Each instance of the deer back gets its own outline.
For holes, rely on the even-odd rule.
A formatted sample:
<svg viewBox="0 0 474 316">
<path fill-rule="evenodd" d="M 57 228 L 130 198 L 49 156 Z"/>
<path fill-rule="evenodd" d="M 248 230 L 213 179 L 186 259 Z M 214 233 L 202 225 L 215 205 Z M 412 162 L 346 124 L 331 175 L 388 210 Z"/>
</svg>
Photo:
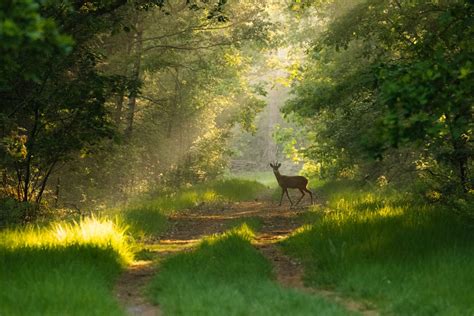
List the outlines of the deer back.
<svg viewBox="0 0 474 316">
<path fill-rule="evenodd" d="M 284 188 L 306 188 L 308 181 L 305 177 L 301 176 L 288 176 L 280 175 L 277 179 L 280 186 Z"/>
</svg>

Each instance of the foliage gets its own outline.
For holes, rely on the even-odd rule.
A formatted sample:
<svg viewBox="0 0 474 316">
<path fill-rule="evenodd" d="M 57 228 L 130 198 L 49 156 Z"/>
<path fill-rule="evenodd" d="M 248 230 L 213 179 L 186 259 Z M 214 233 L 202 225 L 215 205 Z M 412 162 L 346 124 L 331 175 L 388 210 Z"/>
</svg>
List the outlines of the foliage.
<svg viewBox="0 0 474 316">
<path fill-rule="evenodd" d="M 54 168 L 60 163 L 69 159 L 73 153 L 87 150 L 100 139 L 112 136 L 112 129 L 107 119 L 104 103 L 118 85 L 117 78 L 105 76 L 97 71 L 96 66 L 101 56 L 89 48 L 87 40 L 113 23 L 106 21 L 99 11 L 103 9 L 107 11 L 112 4 L 101 5 L 94 14 L 88 13 L 68 2 L 63 4 L 48 2 L 42 3 L 35 1 L 7 1 L 1 6 L 2 39 L 2 53 L 6 58 L 6 63 L 2 64 L 0 95 L 4 103 L 0 111 L 1 137 L 1 160 L 3 171 L 3 194 L 25 202 L 40 202 L 48 180 Z"/>
<path fill-rule="evenodd" d="M 222 315 L 223 313 L 233 315 L 249 314 L 268 315 L 285 315 L 289 313 L 296 315 L 318 314 L 323 313 L 327 315 L 346 315 L 345 311 L 341 308 L 316 297 L 292 290 L 281 288 L 272 281 L 271 267 L 265 259 L 250 243 L 254 233 L 244 224 L 239 227 L 220 235 L 209 237 L 202 242 L 197 249 L 191 252 L 178 255 L 165 261 L 161 267 L 160 272 L 152 282 L 149 292 L 152 299 L 161 306 L 166 313 L 177 315 L 192 314 Z"/>
<path fill-rule="evenodd" d="M 221 131 L 215 129 L 208 132 L 197 139 L 194 144 L 189 150 L 181 164 L 172 167 L 170 171 L 166 175 L 166 183 L 170 186 L 178 187 L 187 183 L 196 183 L 214 179 L 221 175 L 224 171 L 227 165 L 227 160 L 230 155 L 230 151 L 226 149 L 226 140 L 227 136 Z"/>
<path fill-rule="evenodd" d="M 29 212 L 31 212 L 32 206 L 27 202 L 18 202 L 17 200 L 7 197 L 0 200 L 0 227 L 18 224 L 22 223 L 23 219 L 27 217 Z"/>
<path fill-rule="evenodd" d="M 14 4 L 10 1 L 3 1 L 0 7 L 0 37 L 2 44 L 0 47 L 0 54 L 2 57 L 2 63 L 0 66 L 0 91 L 7 91 L 11 89 L 11 85 L 15 80 L 22 79 L 39 81 L 40 79 L 46 56 L 56 55 L 63 56 L 71 50 L 72 40 L 70 36 L 62 34 L 59 30 L 56 22 L 52 19 L 41 15 L 39 2 L 32 0 L 18 0 Z M 22 60 L 25 56 L 29 56 L 29 60 Z M 27 63 L 25 66 L 21 63 Z"/>
<path fill-rule="evenodd" d="M 411 197 L 408 193 L 390 191 L 386 189 L 362 187 L 357 183 L 340 182 L 327 183 L 319 194 L 323 194 L 329 199 L 327 207 L 316 210 L 321 216 L 313 216 L 308 223 L 293 236 L 282 243 L 287 252 L 300 258 L 306 266 L 306 276 L 309 284 L 335 287 L 346 294 L 369 299 L 377 303 L 382 312 L 400 314 L 430 314 L 434 313 L 444 315 L 471 313 L 474 307 L 468 293 L 469 284 L 473 274 L 472 239 L 472 229 L 462 219 L 452 216 L 448 210 L 420 202 L 418 197 Z M 436 299 L 443 296 L 443 300 Z"/>
<path fill-rule="evenodd" d="M 295 86 L 295 97 L 285 108 L 285 113 L 295 113 L 299 122 L 315 132 L 312 146 L 307 149 L 306 155 L 326 165 L 330 161 L 337 161 L 346 166 L 363 164 L 371 156 L 378 159 L 402 156 L 396 151 L 387 151 L 392 147 L 401 149 L 410 148 L 413 155 L 408 164 L 413 166 L 416 160 L 432 160 L 436 165 L 425 166 L 425 170 L 443 174 L 457 182 L 458 187 L 467 192 L 470 186 L 470 168 L 472 164 L 472 81 L 472 21 L 473 7 L 470 1 L 438 2 L 408 2 L 368 0 L 347 4 L 343 1 L 335 1 L 325 5 L 313 3 L 320 11 L 321 17 L 327 21 L 325 31 L 313 40 L 312 49 L 301 79 Z M 434 170 L 438 165 L 442 169 Z"/>
<path fill-rule="evenodd" d="M 226 166 L 230 152 L 226 147 L 231 128 L 238 124 L 249 130 L 253 129 L 252 119 L 265 105 L 247 79 L 254 52 L 277 41 L 274 35 L 271 39 L 270 24 L 264 5 L 254 0 L 232 3 L 225 1 L 187 1 L 180 4 L 173 1 L 90 1 L 86 2 L 21 0 L 3 2 L 0 6 L 0 31 L 2 63 L 0 67 L 0 96 L 3 101 L 0 111 L 0 164 L 2 171 L 2 196 L 33 204 L 32 212 L 22 219 L 31 220 L 41 203 L 56 207 L 104 207 L 105 203 L 122 202 L 135 195 L 157 186 L 172 185 L 209 180 L 221 174 Z"/>
<path fill-rule="evenodd" d="M 109 114 L 120 136 L 120 142 L 105 141 L 91 151 L 79 155 L 61 171 L 52 175 L 53 184 L 58 177 L 61 184 L 59 204 L 96 208 L 116 202 L 125 202 L 134 195 L 166 186 L 174 187 L 211 180 L 222 174 L 227 165 L 231 152 L 228 148 L 228 141 L 233 127 L 239 125 L 251 130 L 253 118 L 264 106 L 248 77 L 255 51 L 261 49 L 268 39 L 269 25 L 264 9 L 266 5 L 251 0 L 238 3 L 221 4 L 222 13 L 233 18 L 225 21 L 208 17 L 214 2 L 199 2 L 199 8 L 190 9 L 186 6 L 177 6 L 172 3 L 164 3 L 160 9 L 138 10 L 132 6 L 125 6 L 117 13 L 129 27 L 127 32 L 120 32 L 109 38 L 103 38 L 101 34 L 96 42 L 105 56 L 99 67 L 104 74 L 123 77 L 126 83 L 136 83 L 136 89 L 118 90 L 106 103 Z"/>
</svg>

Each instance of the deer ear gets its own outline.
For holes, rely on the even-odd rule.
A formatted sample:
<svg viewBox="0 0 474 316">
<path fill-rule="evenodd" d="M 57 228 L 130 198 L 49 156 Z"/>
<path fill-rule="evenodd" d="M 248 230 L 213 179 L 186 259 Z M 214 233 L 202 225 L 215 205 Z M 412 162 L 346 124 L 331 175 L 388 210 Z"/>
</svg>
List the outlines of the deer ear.
<svg viewBox="0 0 474 316">
<path fill-rule="evenodd" d="M 269 164 L 273 169 L 274 165 L 273 167 L 272 163 Z"/>
<path fill-rule="evenodd" d="M 279 168 L 281 165 L 281 163 L 278 163 L 277 167 Z"/>
</svg>

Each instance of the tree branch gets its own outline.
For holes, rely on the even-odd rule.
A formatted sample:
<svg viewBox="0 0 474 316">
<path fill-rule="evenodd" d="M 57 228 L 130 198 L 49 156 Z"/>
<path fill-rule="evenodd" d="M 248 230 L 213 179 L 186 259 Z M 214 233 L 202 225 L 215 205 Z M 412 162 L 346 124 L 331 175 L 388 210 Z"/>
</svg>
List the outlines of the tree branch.
<svg viewBox="0 0 474 316">
<path fill-rule="evenodd" d="M 218 42 L 218 43 L 201 46 L 187 46 L 167 45 L 154 45 L 146 48 L 142 51 L 149 51 L 153 49 L 160 49 L 181 50 L 185 50 L 189 51 L 198 50 L 208 49 L 219 46 L 228 46 L 234 44 L 231 42 Z"/>
</svg>

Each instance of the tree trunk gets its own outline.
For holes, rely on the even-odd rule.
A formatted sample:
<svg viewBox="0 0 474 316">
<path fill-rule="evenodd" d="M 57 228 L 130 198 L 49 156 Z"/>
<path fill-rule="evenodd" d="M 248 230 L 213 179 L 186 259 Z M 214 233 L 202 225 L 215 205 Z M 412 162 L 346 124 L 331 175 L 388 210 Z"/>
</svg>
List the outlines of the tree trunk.
<svg viewBox="0 0 474 316">
<path fill-rule="evenodd" d="M 122 116 L 124 97 L 124 93 L 123 91 L 117 96 L 116 103 L 116 107 L 115 112 L 114 119 L 116 126 L 120 126 Z"/>
<path fill-rule="evenodd" d="M 58 175 L 57 181 L 55 193 L 54 203 L 54 207 L 57 208 L 59 203 L 60 187 L 60 178 Z"/>
<path fill-rule="evenodd" d="M 469 187 L 467 175 L 467 160 L 465 159 L 459 161 L 459 165 L 460 177 L 461 185 L 464 193 L 466 193 L 469 191 Z"/>
<path fill-rule="evenodd" d="M 134 37 L 135 45 L 135 59 L 133 64 L 132 75 L 132 81 L 136 83 L 136 86 L 131 91 L 128 99 L 127 127 L 126 125 L 125 135 L 128 139 L 131 137 L 133 130 L 134 116 L 136 109 L 136 100 L 138 93 L 138 85 L 140 78 L 141 63 L 142 51 L 142 34 L 143 32 L 138 22 L 136 25 L 137 30 Z"/>
<path fill-rule="evenodd" d="M 14 168 L 16 169 L 17 181 L 17 197 L 18 201 L 21 201 L 22 199 L 22 177 L 20 168 L 17 166 Z"/>
<path fill-rule="evenodd" d="M 28 152 L 27 152 L 25 169 L 24 182 L 22 202 L 28 202 L 30 197 L 29 194 L 30 189 L 31 169 L 31 165 L 33 156 L 32 152 L 34 148 L 36 136 L 37 128 L 38 130 L 40 112 L 39 114 L 39 108 L 37 107 L 34 114 L 34 120 L 32 129 L 27 141 L 27 145 Z"/>
<path fill-rule="evenodd" d="M 464 111 L 460 110 L 460 113 L 452 118 L 451 120 L 449 115 L 446 114 L 449 124 L 449 128 L 451 139 L 451 143 L 453 151 L 451 159 L 451 163 L 453 164 L 454 172 L 457 169 L 460 185 L 464 193 L 467 193 L 469 190 L 468 167 L 469 158 L 471 154 L 468 147 L 468 139 L 464 138 L 463 133 L 459 132 L 455 133 L 456 127 L 463 124 L 459 123 L 460 118 L 470 117 L 469 110 L 465 108 Z"/>
<path fill-rule="evenodd" d="M 57 160 L 55 160 L 50 166 L 42 182 L 40 189 L 36 198 L 36 203 L 39 205 L 41 203 L 42 197 L 48 181 L 49 177 L 55 166 L 57 162 Z"/>
<path fill-rule="evenodd" d="M 457 164 L 459 175 L 460 184 L 462 189 L 465 194 L 469 191 L 468 166 L 468 162 L 467 145 L 464 140 L 457 140 L 454 145 L 454 158 Z"/>
<path fill-rule="evenodd" d="M 124 100 L 125 100 L 125 86 L 119 93 L 116 99 L 116 104 L 114 116 L 114 120 L 117 127 L 121 125 L 122 121 Z M 133 44 L 133 40 L 135 36 L 133 36 L 132 39 L 127 42 L 126 43 L 126 48 L 127 46 L 126 53 L 127 57 L 131 55 Z M 125 76 L 128 76 L 128 70 L 126 66 L 125 71 Z"/>
<path fill-rule="evenodd" d="M 174 106 L 172 103 L 171 108 L 171 110 L 168 118 L 167 135 L 167 139 L 171 138 L 173 130 L 173 126 L 175 122 L 179 109 L 181 100 L 180 93 L 179 71 L 179 69 L 175 68 L 175 76 L 174 97 Z"/>
</svg>

